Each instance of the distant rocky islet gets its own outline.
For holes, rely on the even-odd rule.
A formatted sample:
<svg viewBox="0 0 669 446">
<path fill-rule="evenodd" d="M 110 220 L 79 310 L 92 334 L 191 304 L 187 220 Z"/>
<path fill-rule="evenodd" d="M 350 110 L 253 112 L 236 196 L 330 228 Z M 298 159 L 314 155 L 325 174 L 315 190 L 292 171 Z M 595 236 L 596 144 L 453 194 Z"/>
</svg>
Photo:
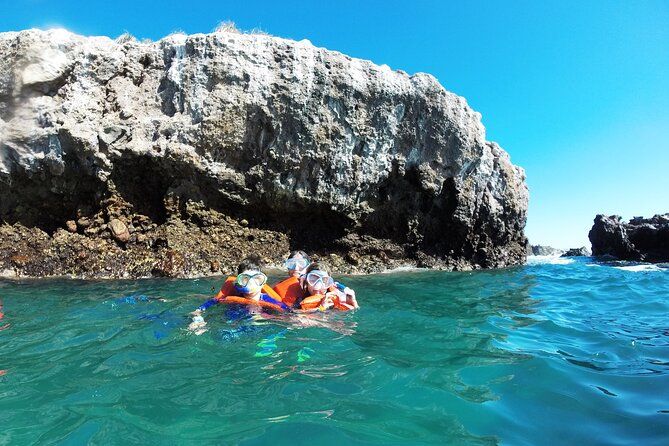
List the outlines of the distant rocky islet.
<svg viewBox="0 0 669 446">
<path fill-rule="evenodd" d="M 550 256 L 561 255 L 563 252 L 563 250 L 555 248 L 545 245 L 536 245 L 528 244 L 527 255 L 530 256 Z"/>
<path fill-rule="evenodd" d="M 600 261 L 623 261 L 657 263 L 669 263 L 669 212 L 648 217 L 635 217 L 626 222 L 620 216 L 597 214 L 588 235 L 592 248 L 592 252 L 586 247 L 569 249 L 565 251 L 548 246 L 528 244 L 528 256 L 554 256 L 559 255 L 563 257 L 582 256 L 591 256 Z"/>
<path fill-rule="evenodd" d="M 669 262 L 669 213 L 657 214 L 650 218 L 634 217 L 625 223 L 620 216 L 614 215 L 608 216 L 600 214 L 595 217 L 593 226 L 589 233 L 589 238 L 592 245 L 592 254 L 597 257 L 605 259 L 637 261 L 654 263 Z"/>
</svg>

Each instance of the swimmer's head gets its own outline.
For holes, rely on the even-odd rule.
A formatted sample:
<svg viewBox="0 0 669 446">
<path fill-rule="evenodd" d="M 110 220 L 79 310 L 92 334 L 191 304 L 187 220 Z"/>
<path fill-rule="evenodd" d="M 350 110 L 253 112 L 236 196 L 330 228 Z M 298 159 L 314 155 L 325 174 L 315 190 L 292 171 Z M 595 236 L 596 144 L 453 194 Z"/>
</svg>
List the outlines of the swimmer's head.
<svg viewBox="0 0 669 446">
<path fill-rule="evenodd" d="M 334 281 L 330 276 L 327 271 L 321 268 L 318 263 L 312 263 L 306 270 L 302 280 L 302 287 L 308 291 L 309 295 L 321 294 L 325 294 L 330 286 L 334 285 Z"/>
<path fill-rule="evenodd" d="M 259 258 L 248 257 L 240 263 L 237 269 L 237 277 L 235 281 L 235 290 L 243 297 L 251 297 L 260 293 L 267 280 L 267 276 L 261 272 L 259 264 L 260 264 Z"/>
<path fill-rule="evenodd" d="M 309 256 L 303 251 L 293 251 L 285 262 L 284 265 L 288 271 L 289 276 L 298 277 L 303 274 L 307 267 L 309 266 L 310 262 Z"/>
</svg>

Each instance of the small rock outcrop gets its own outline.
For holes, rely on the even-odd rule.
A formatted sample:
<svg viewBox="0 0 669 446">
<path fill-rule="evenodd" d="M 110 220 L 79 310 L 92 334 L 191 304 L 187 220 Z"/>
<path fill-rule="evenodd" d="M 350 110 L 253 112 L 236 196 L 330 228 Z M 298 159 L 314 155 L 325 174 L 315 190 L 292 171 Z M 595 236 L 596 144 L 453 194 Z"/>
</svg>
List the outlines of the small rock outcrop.
<svg viewBox="0 0 669 446">
<path fill-rule="evenodd" d="M 406 265 L 453 269 L 491 268 L 524 263 L 526 252 L 525 226 L 528 195 L 524 173 L 497 144 L 486 140 L 480 114 L 472 110 L 463 98 L 445 90 L 433 76 L 421 73 L 412 75 L 313 46 L 310 42 L 228 32 L 189 35 L 175 34 L 150 44 L 129 38 L 84 37 L 60 30 L 0 33 L 0 217 L 5 235 L 16 242 L 0 246 L 0 271 L 9 269 L 20 275 L 40 274 L 115 277 L 124 270 L 109 262 L 124 262 L 131 276 L 149 275 L 188 276 L 228 270 L 243 253 L 256 252 L 275 262 L 295 247 L 326 257 L 337 271 L 375 271 Z"/>
<path fill-rule="evenodd" d="M 583 246 L 585 247 L 575 248 L 571 248 L 564 252 L 561 256 L 562 257 L 567 257 L 586 256 L 590 256 L 591 254 L 590 250 L 587 247 Z"/>
<path fill-rule="evenodd" d="M 555 256 L 560 255 L 565 251 L 558 249 L 549 246 L 541 245 L 528 245 L 528 256 Z"/>
<path fill-rule="evenodd" d="M 125 243 L 129 241 L 130 236 L 128 228 L 121 220 L 115 218 L 109 221 L 108 226 L 114 239 L 122 243 Z"/>
<path fill-rule="evenodd" d="M 636 217 L 625 223 L 620 216 L 615 215 L 609 216 L 599 214 L 595 217 L 593 226 L 589 233 L 593 256 L 604 257 L 611 259 L 652 262 L 669 262 L 669 213 L 656 215 L 651 218 Z"/>
</svg>

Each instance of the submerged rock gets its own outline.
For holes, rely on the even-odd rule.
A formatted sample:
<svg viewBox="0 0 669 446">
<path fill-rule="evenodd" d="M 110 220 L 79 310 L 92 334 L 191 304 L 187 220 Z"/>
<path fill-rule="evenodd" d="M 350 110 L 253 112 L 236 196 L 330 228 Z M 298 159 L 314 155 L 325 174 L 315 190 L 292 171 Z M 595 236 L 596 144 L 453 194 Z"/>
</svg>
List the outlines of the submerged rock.
<svg viewBox="0 0 669 446">
<path fill-rule="evenodd" d="M 667 214 L 658 214 L 651 218 L 635 217 L 625 224 L 620 216 L 615 215 L 609 216 L 599 214 L 595 217 L 593 226 L 589 233 L 589 238 L 591 242 L 593 255 L 610 259 L 653 262 L 669 262 L 669 213 Z"/>
<path fill-rule="evenodd" d="M 569 249 L 561 255 L 561 257 L 565 257 L 586 256 L 590 256 L 591 254 L 590 250 L 587 247 L 583 246 L 585 247 L 575 248 L 571 248 Z"/>
<path fill-rule="evenodd" d="M 88 276 L 209 274 L 216 259 L 224 272 L 243 254 L 255 251 L 275 262 L 293 247 L 312 251 L 340 271 L 376 271 L 403 265 L 464 269 L 522 264 L 526 254 L 525 224 L 528 196 L 523 170 L 510 163 L 508 154 L 495 143 L 486 141 L 481 118 L 461 97 L 447 91 L 430 74 L 408 74 L 311 45 L 270 36 L 223 32 L 191 35 L 175 34 L 153 43 L 80 36 L 61 30 L 0 33 L 0 219 L 6 223 L 4 231 L 19 235 L 18 245 L 0 253 L 0 270 L 16 268 L 17 273 L 30 275 L 77 274 Z M 8 251 L 39 248 L 46 253 L 57 252 L 61 262 L 47 262 L 39 270 L 10 264 Z M 99 254 L 83 258 L 68 244 L 95 246 Z M 78 233 L 56 230 L 70 225 L 76 220 Z M 136 266 L 112 265 L 119 260 Z M 115 219 L 127 226 L 122 232 Z"/>
</svg>

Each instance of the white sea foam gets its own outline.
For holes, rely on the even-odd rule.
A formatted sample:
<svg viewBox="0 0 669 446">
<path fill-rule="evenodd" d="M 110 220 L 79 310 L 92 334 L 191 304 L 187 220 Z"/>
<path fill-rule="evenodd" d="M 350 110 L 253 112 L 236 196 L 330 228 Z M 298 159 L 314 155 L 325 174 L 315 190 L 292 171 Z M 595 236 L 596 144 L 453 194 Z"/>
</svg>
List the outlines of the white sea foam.
<svg viewBox="0 0 669 446">
<path fill-rule="evenodd" d="M 568 258 L 564 258 L 557 256 L 528 256 L 526 263 L 530 265 L 537 264 L 551 264 L 564 265 L 573 263 L 575 259 Z"/>
<path fill-rule="evenodd" d="M 404 265 L 406 266 L 399 266 L 395 268 L 387 270 L 382 271 L 382 274 L 390 274 L 400 272 L 412 272 L 425 270 L 425 268 L 421 268 L 414 266 L 408 265 Z"/>
<path fill-rule="evenodd" d="M 648 264 L 641 264 L 640 265 L 620 266 L 613 267 L 620 270 L 634 272 L 639 272 L 658 271 L 662 271 L 666 270 L 656 265 Z"/>
</svg>

